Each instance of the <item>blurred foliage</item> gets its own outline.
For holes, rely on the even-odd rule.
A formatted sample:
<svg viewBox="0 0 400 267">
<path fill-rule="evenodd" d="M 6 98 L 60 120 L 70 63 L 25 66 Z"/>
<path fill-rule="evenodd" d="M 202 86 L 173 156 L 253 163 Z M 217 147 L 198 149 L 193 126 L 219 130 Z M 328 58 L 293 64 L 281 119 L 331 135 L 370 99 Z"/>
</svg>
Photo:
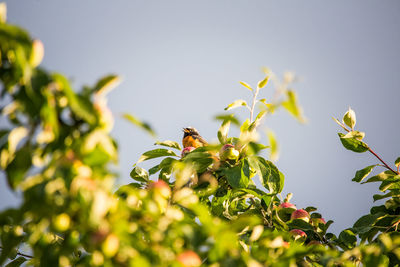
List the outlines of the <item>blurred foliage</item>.
<svg viewBox="0 0 400 267">
<path fill-rule="evenodd" d="M 277 157 L 277 143 L 274 133 L 268 132 L 269 147 L 258 142 L 258 128 L 263 118 L 282 107 L 302 123 L 305 119 L 294 92 L 289 86 L 296 79 L 292 73 L 286 73 L 282 82 L 269 70 L 254 90 L 247 82 L 240 83 L 252 93 L 252 102 L 249 106 L 245 100 L 235 100 L 226 110 L 244 106 L 250 111 L 250 118 L 241 123 L 233 114 L 225 113 L 216 117 L 223 122 L 217 134 L 219 143 L 197 148 L 183 150 L 178 142 L 168 140 L 154 143 L 162 147 L 143 153 L 131 172 L 132 182 L 115 190 L 115 175 L 110 167 L 118 161 L 118 146 L 110 134 L 113 124 L 113 116 L 107 106 L 106 94 L 120 81 L 116 75 L 107 75 L 92 86 L 85 86 L 79 91 L 73 89 L 67 78 L 60 74 L 48 72 L 39 66 L 44 54 L 43 44 L 38 40 L 34 40 L 21 28 L 6 23 L 5 4 L 0 4 L 0 62 L 1 114 L 8 122 L 0 130 L 0 166 L 11 190 L 22 192 L 22 203 L 16 208 L 4 210 L 0 213 L 0 265 L 15 266 L 25 265 L 42 266 L 294 266 L 351 266 L 361 263 L 365 266 L 383 266 L 399 264 L 400 250 L 400 238 L 397 233 L 399 218 L 399 158 L 395 163 L 397 172 L 391 168 L 370 178 L 365 182 L 380 182 L 383 195 L 374 195 L 374 200 L 389 198 L 384 205 L 373 207 L 371 213 L 359 219 L 352 228 L 342 231 L 338 237 L 327 231 L 332 221 L 325 221 L 313 206 L 299 209 L 291 202 L 291 193 L 284 200 L 280 197 L 284 184 L 284 176 L 271 161 L 261 156 L 262 151 L 269 148 L 272 160 Z M 350 133 L 339 135 L 344 147 L 357 152 L 372 151 L 362 140 L 364 133 L 354 131 L 355 113 L 350 112 L 340 125 Z M 276 90 L 270 101 L 257 99 L 260 90 L 267 87 L 270 79 L 274 82 Z M 353 180 L 360 183 L 379 164 L 369 166 L 357 172 Z M 150 126 L 131 115 L 123 116 L 154 136 L 154 131 Z M 147 170 L 137 165 L 146 160 L 156 161 L 155 165 Z M 228 136 L 231 124 L 240 130 L 239 138 Z M 263 189 L 255 187 L 254 178 L 260 179 Z"/>
</svg>

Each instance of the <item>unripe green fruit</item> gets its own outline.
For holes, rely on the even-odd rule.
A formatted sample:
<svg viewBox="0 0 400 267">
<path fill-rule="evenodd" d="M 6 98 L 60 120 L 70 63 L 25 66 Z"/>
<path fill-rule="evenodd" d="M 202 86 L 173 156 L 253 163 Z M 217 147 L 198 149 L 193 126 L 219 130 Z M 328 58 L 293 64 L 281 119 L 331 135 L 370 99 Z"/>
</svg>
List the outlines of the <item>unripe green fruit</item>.
<svg viewBox="0 0 400 267">
<path fill-rule="evenodd" d="M 238 150 L 236 150 L 234 146 L 230 144 L 227 144 L 223 146 L 220 151 L 220 159 L 223 161 L 229 160 L 230 161 L 234 161 L 238 160 L 240 154 Z"/>
</svg>

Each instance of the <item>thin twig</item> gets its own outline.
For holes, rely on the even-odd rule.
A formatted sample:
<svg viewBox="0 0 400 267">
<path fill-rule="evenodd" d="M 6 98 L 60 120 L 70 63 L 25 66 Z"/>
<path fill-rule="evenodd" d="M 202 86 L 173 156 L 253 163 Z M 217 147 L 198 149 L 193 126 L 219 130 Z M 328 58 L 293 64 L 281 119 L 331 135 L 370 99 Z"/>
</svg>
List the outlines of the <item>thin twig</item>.
<svg viewBox="0 0 400 267">
<path fill-rule="evenodd" d="M 398 172 L 395 171 L 389 166 L 369 147 L 368 146 L 368 151 L 374 155 L 378 160 L 384 164 L 383 168 L 384 167 L 385 167 L 389 170 L 393 172 L 393 173 L 397 175 L 400 174 L 399 170 Z M 347 132 L 351 132 L 343 125 L 342 126 Z"/>
<path fill-rule="evenodd" d="M 32 259 L 35 258 L 33 256 L 22 253 L 17 251 L 16 255 L 17 253 L 17 255 Z M 3 250 L 3 248 L 4 247 L 0 246 L 0 249 Z"/>
</svg>

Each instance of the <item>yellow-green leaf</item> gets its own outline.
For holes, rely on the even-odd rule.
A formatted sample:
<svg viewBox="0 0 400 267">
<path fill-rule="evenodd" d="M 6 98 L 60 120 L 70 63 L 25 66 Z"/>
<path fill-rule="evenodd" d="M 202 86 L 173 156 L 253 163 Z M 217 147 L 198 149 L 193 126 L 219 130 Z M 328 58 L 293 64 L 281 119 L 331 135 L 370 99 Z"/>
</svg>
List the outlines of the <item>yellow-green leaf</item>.
<svg viewBox="0 0 400 267">
<path fill-rule="evenodd" d="M 240 81 L 239 83 L 251 91 L 253 91 L 252 87 L 248 84 L 246 82 Z"/>
<path fill-rule="evenodd" d="M 261 81 L 259 81 L 258 85 L 258 89 L 259 87 L 260 89 L 266 86 L 267 83 L 269 79 L 269 76 L 267 76 Z"/>
<path fill-rule="evenodd" d="M 150 135 L 155 136 L 156 136 L 156 134 L 155 132 L 149 124 L 145 122 L 143 122 L 137 118 L 130 114 L 126 113 L 124 115 L 123 113 L 123 118 L 124 118 L 133 124 L 144 130 L 150 134 Z"/>
<path fill-rule="evenodd" d="M 270 157 L 271 161 L 277 161 L 279 157 L 279 150 L 278 145 L 275 134 L 270 130 L 267 131 L 268 142 L 269 140 L 270 152 Z"/>
<path fill-rule="evenodd" d="M 282 103 L 282 105 L 290 114 L 296 118 L 299 122 L 304 123 L 306 122 L 306 119 L 304 118 L 302 109 L 299 105 L 297 101 L 297 96 L 295 92 L 291 90 L 287 90 L 287 100 Z"/>
<path fill-rule="evenodd" d="M 227 106 L 224 110 L 228 110 L 236 108 L 242 106 L 248 106 L 246 101 L 244 100 L 238 99 L 240 100 L 236 100 L 232 103 Z"/>
</svg>

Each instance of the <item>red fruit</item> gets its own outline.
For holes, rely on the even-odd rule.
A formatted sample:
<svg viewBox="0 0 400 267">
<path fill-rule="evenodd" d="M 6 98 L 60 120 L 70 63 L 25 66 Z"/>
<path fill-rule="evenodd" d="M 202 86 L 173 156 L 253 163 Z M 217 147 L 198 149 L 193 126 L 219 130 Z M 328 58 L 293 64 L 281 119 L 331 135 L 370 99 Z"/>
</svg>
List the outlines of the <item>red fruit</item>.
<svg viewBox="0 0 400 267">
<path fill-rule="evenodd" d="M 305 220 L 303 221 L 309 222 L 310 218 L 310 216 L 308 212 L 302 209 L 297 209 L 299 210 L 295 210 L 291 215 L 291 220 L 298 219 Z"/>
<path fill-rule="evenodd" d="M 183 266 L 188 267 L 195 267 L 200 266 L 202 262 L 198 254 L 193 251 L 189 250 L 188 250 L 181 253 L 177 256 L 177 261 L 181 263 Z"/>
<path fill-rule="evenodd" d="M 162 180 L 158 180 L 158 181 L 150 183 L 149 188 L 149 189 L 165 198 L 169 198 L 171 195 L 171 190 L 169 186 L 166 182 Z"/>
<path fill-rule="evenodd" d="M 289 232 L 294 236 L 295 239 L 304 238 L 302 237 L 306 238 L 307 236 L 307 234 L 303 231 L 298 229 L 294 229 Z"/>
<path fill-rule="evenodd" d="M 297 209 L 295 205 L 291 203 L 287 202 L 282 202 L 279 206 L 279 208 L 288 208 L 296 210 Z"/>
<path fill-rule="evenodd" d="M 181 157 L 184 157 L 185 156 L 192 151 L 195 150 L 195 147 L 185 147 L 182 151 L 181 153 Z"/>
</svg>

